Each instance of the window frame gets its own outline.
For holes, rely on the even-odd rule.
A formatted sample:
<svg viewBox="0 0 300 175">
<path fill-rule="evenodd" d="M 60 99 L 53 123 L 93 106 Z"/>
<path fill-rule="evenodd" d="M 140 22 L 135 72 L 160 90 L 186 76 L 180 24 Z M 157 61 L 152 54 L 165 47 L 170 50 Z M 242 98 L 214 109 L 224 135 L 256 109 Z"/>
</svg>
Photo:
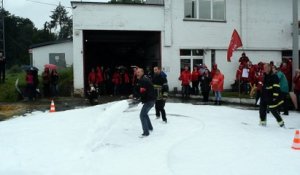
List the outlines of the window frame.
<svg viewBox="0 0 300 175">
<path fill-rule="evenodd" d="M 179 49 L 180 67 L 181 72 L 182 70 L 184 66 L 185 65 L 181 65 L 183 59 L 184 60 L 189 60 L 190 63 L 189 68 L 191 71 L 194 65 L 195 60 L 202 60 L 202 65 L 204 62 L 204 57 L 205 59 L 204 54 L 205 56 L 204 51 L 204 49 L 189 49 L 183 48 L 185 49 L 181 48 L 183 49 Z M 181 55 L 181 50 L 190 50 L 190 55 Z M 195 55 L 194 56 L 193 51 L 195 51 L 198 50 L 200 51 L 200 55 Z"/>
<path fill-rule="evenodd" d="M 196 10 L 195 15 L 197 16 L 193 18 L 191 17 L 186 17 L 185 12 L 185 6 L 186 0 L 183 1 L 184 9 L 184 11 L 183 16 L 184 16 L 183 20 L 186 21 L 197 21 L 204 22 L 202 21 L 207 22 L 226 22 L 226 5 L 227 1 L 225 0 L 224 1 L 224 19 L 214 19 L 214 1 L 216 0 L 209 0 L 210 2 L 210 19 L 202 18 L 200 18 L 199 5 L 199 1 L 201 0 L 194 0 L 195 2 Z"/>
</svg>

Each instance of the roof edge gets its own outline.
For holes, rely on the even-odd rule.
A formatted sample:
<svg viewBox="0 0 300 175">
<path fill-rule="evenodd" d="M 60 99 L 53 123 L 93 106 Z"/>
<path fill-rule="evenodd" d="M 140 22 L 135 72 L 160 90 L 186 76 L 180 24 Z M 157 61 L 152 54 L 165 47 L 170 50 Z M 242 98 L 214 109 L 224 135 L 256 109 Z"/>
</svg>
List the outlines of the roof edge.
<svg viewBox="0 0 300 175">
<path fill-rule="evenodd" d="M 36 48 L 50 45 L 59 44 L 70 42 L 74 41 L 72 40 L 74 39 L 67 39 L 63 40 L 59 40 L 46 42 L 30 45 L 30 47 L 28 48 L 32 49 Z"/>
</svg>

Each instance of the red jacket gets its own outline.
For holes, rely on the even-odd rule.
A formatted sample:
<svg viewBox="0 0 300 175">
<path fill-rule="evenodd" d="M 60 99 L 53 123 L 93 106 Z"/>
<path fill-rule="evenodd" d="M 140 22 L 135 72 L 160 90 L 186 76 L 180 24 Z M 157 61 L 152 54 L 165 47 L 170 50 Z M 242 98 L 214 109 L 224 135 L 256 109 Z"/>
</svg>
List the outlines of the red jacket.
<svg viewBox="0 0 300 175">
<path fill-rule="evenodd" d="M 224 89 L 223 90 L 224 79 L 224 75 L 221 73 L 216 73 L 212 79 L 211 84 L 211 86 L 213 91 L 223 91 Z"/>
<path fill-rule="evenodd" d="M 239 80 L 241 80 L 242 72 L 242 70 L 241 69 L 237 69 L 236 74 L 236 78 L 237 82 Z"/>
<path fill-rule="evenodd" d="M 191 81 L 199 81 L 200 72 L 197 70 L 198 71 L 193 71 L 191 77 Z"/>
<path fill-rule="evenodd" d="M 258 71 L 255 75 L 254 81 L 256 85 L 257 89 L 257 91 L 261 91 L 262 90 L 263 82 L 263 77 L 264 79 L 263 74 L 261 71 Z"/>
<path fill-rule="evenodd" d="M 88 76 L 88 80 L 89 84 L 95 84 L 96 82 L 96 73 L 94 72 L 90 72 Z"/>
<path fill-rule="evenodd" d="M 27 74 L 26 77 L 26 83 L 29 84 L 34 84 L 34 78 L 32 74 Z"/>
<path fill-rule="evenodd" d="M 255 82 L 255 67 L 253 66 L 252 65 L 249 69 L 249 82 L 253 85 Z"/>
<path fill-rule="evenodd" d="M 104 81 L 103 74 L 102 70 L 98 67 L 97 66 L 96 75 L 96 83 L 98 84 L 103 82 Z"/>
<path fill-rule="evenodd" d="M 186 70 L 182 71 L 180 76 L 179 79 L 180 80 L 182 81 L 182 85 L 189 85 L 191 80 L 191 72 L 189 71 L 184 71 Z"/>
<path fill-rule="evenodd" d="M 294 90 L 296 93 L 300 93 L 300 76 L 295 77 L 297 76 L 295 76 L 293 79 L 294 86 Z"/>
<path fill-rule="evenodd" d="M 130 83 L 130 79 L 128 73 L 125 72 L 124 75 L 124 82 L 122 83 L 127 83 L 125 84 Z"/>
<path fill-rule="evenodd" d="M 113 84 L 118 85 L 121 83 L 121 78 L 119 73 L 118 72 L 114 72 L 113 77 L 112 75 L 112 80 Z"/>
</svg>

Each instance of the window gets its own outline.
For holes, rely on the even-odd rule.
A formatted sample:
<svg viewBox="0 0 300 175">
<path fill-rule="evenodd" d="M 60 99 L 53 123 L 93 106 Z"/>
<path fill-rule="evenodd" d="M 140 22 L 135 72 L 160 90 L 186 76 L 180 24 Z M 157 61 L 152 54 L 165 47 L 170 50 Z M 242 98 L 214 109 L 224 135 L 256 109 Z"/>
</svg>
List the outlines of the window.
<svg viewBox="0 0 300 175">
<path fill-rule="evenodd" d="M 204 52 L 202 49 L 180 49 L 180 64 L 181 72 L 184 68 L 184 66 L 188 66 L 190 69 L 191 71 L 191 67 L 201 65 L 199 64 L 203 64 Z"/>
<path fill-rule="evenodd" d="M 184 5 L 185 10 L 185 14 L 184 14 L 186 18 L 195 18 L 196 16 L 196 0 L 185 0 L 185 7 Z"/>
<path fill-rule="evenodd" d="M 185 0 L 185 4 L 184 10 L 185 10 L 184 14 L 186 19 L 190 18 L 194 19 L 205 20 L 224 21 L 225 21 L 225 1 L 227 0 Z"/>
</svg>

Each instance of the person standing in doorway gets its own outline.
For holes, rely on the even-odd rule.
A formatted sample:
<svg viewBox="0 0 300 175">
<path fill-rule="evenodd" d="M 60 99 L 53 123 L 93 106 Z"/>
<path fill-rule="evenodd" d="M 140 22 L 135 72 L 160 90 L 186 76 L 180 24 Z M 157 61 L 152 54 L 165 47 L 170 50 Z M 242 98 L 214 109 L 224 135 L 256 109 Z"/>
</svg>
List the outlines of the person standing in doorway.
<svg viewBox="0 0 300 175">
<path fill-rule="evenodd" d="M 280 127 L 285 127 L 284 122 L 281 117 L 278 108 L 279 110 L 280 105 L 283 104 L 283 100 L 281 99 L 280 92 L 279 78 L 278 77 L 274 72 L 273 74 L 272 68 L 270 64 L 266 63 L 264 66 L 264 79 L 263 83 L 262 92 L 260 103 L 259 113 L 260 117 L 260 125 L 262 126 L 266 126 L 267 122 L 266 121 L 267 113 L 267 109 L 269 109 L 269 110 L 276 119 Z"/>
<path fill-rule="evenodd" d="M 209 99 L 210 88 L 210 84 L 212 79 L 210 76 L 210 73 L 208 69 L 205 69 L 204 73 L 203 74 L 202 76 L 201 74 L 200 80 L 201 92 L 203 96 L 203 101 L 205 104 L 208 103 Z"/>
<path fill-rule="evenodd" d="M 166 113 L 164 108 L 165 106 L 166 100 L 168 96 L 168 89 L 169 91 L 167 80 L 161 71 L 161 68 L 157 66 L 156 65 L 153 69 L 154 73 L 152 80 L 156 96 L 155 107 L 156 113 L 156 117 L 157 119 L 160 118 L 160 114 L 161 114 L 163 122 L 167 123 Z"/>
<path fill-rule="evenodd" d="M 140 118 L 142 126 L 143 132 L 141 136 L 141 137 L 145 137 L 150 135 L 149 131 L 153 131 L 153 127 L 149 118 L 148 113 L 155 103 L 155 94 L 153 85 L 149 78 L 146 78 L 148 77 L 144 75 L 144 71 L 141 67 L 136 70 L 137 82 L 135 86 L 138 87 L 137 91 L 134 91 L 134 94 L 129 96 L 129 98 L 140 98 L 140 99 L 143 104 L 143 106 L 140 112 Z"/>
<path fill-rule="evenodd" d="M 191 76 L 192 86 L 192 91 L 193 95 L 199 95 L 199 82 L 200 72 L 197 66 L 194 66 Z"/>
<path fill-rule="evenodd" d="M 182 98 L 189 98 L 190 92 L 190 87 L 191 77 L 191 73 L 188 66 L 184 66 L 184 70 L 181 73 L 179 79 L 182 83 L 181 82 L 182 88 Z"/>
</svg>

